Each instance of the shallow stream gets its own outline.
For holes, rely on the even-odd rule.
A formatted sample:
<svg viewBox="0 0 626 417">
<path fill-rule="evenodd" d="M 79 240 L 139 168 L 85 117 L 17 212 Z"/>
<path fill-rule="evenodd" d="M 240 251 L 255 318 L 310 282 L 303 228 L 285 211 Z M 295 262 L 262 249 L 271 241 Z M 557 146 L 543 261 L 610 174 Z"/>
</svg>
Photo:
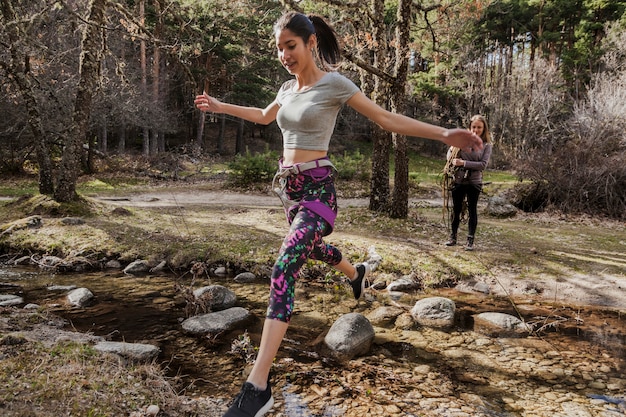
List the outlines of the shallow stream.
<svg viewBox="0 0 626 417">
<path fill-rule="evenodd" d="M 324 334 L 341 314 L 356 311 L 366 315 L 378 306 L 389 305 L 389 294 L 380 291 L 359 302 L 354 301 L 345 286 L 334 282 L 310 281 L 298 283 L 296 312 L 275 365 L 275 385 L 282 393 L 277 400 L 273 416 L 376 415 L 419 415 L 430 407 L 433 415 L 513 416 L 520 415 L 561 415 L 549 406 L 564 407 L 565 399 L 575 404 L 589 400 L 589 415 L 605 415 L 593 410 L 623 411 L 619 400 L 626 397 L 626 326 L 624 312 L 588 307 L 554 305 L 538 300 L 517 300 L 515 306 L 510 300 L 446 289 L 427 294 L 450 297 L 457 305 L 457 327 L 447 332 L 422 328 L 403 330 L 392 325 L 376 328 L 377 337 L 370 356 L 339 364 L 319 353 Z M 168 373 L 181 379 L 183 392 L 188 395 L 230 398 L 239 388 L 245 363 L 241 356 L 231 353 L 231 342 L 242 334 L 244 329 L 211 337 L 195 337 L 183 333 L 180 324 L 190 313 L 185 293 L 203 285 L 218 284 L 231 288 L 238 296 L 237 304 L 250 310 L 257 319 L 246 330 L 254 345 L 258 344 L 267 301 L 268 285 L 263 279 L 241 285 L 228 278 L 205 278 L 192 281 L 192 276 L 155 275 L 135 277 L 118 272 L 63 275 L 46 273 L 33 269 L 0 269 L 0 283 L 17 284 L 26 303 L 35 303 L 66 319 L 70 328 L 103 336 L 112 341 L 140 342 L 158 345 L 162 352 L 160 358 Z M 524 316 L 525 321 L 538 323 L 541 333 L 524 338 L 490 338 L 472 331 L 474 314 L 495 311 Z M 66 291 L 50 291 L 52 285 L 86 287 L 94 293 L 95 301 L 87 308 L 72 308 L 65 303 Z M 547 400 L 546 413 L 527 414 L 526 404 L 541 404 L 547 392 L 556 392 L 557 399 Z M 414 293 L 398 301 L 409 307 L 426 294 Z M 601 405 L 594 395 L 618 400 Z M 436 407 L 461 410 L 458 414 L 436 411 Z"/>
</svg>

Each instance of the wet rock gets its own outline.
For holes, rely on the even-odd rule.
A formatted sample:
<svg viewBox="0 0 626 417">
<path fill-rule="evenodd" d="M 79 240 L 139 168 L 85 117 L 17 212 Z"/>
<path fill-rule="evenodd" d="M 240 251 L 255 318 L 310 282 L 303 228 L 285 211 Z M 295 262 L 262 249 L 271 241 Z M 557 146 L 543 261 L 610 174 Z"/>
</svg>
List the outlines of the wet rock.
<svg viewBox="0 0 626 417">
<path fill-rule="evenodd" d="M 523 321 L 516 317 L 508 314 L 496 312 L 485 312 L 474 316 L 474 330 L 481 333 L 489 335 L 494 337 L 499 336 L 505 337 L 508 336 L 520 336 L 528 334 L 529 330 Z"/>
<path fill-rule="evenodd" d="M 256 278 L 255 274 L 254 274 L 250 272 L 243 272 L 234 277 L 234 281 L 240 283 L 246 283 L 253 282 Z"/>
<path fill-rule="evenodd" d="M 443 297 L 430 297 L 417 301 L 411 311 L 411 315 L 416 322 L 423 326 L 444 328 L 451 327 L 454 323 L 456 307 L 455 303 L 450 299 Z"/>
<path fill-rule="evenodd" d="M 164 260 L 163 260 L 156 266 L 150 269 L 149 273 L 156 273 L 161 272 L 163 271 L 167 264 L 168 263 Z"/>
<path fill-rule="evenodd" d="M 349 313 L 340 317 L 334 322 L 324 340 L 324 344 L 330 354 L 335 357 L 342 360 L 348 360 L 354 357 L 368 353 L 375 336 L 375 332 L 372 325 L 366 317 L 359 313 Z"/>
<path fill-rule="evenodd" d="M 122 271 L 126 274 L 134 275 L 135 274 L 140 274 L 145 273 L 149 271 L 150 267 L 147 261 L 143 260 L 137 260 L 132 262 Z"/>
<path fill-rule="evenodd" d="M 138 343 L 115 342 L 103 341 L 98 343 L 94 346 L 95 350 L 105 353 L 113 353 L 130 360 L 137 361 L 148 361 L 157 357 L 161 350 L 156 346 L 148 344 Z"/>
<path fill-rule="evenodd" d="M 249 320 L 251 316 L 248 310 L 241 307 L 233 307 L 225 310 L 192 317 L 183 321 L 182 328 L 186 331 L 193 334 L 214 334 L 226 331 L 232 330 L 245 323 Z"/>
<path fill-rule="evenodd" d="M 43 267 L 55 268 L 63 262 L 63 259 L 55 256 L 48 255 L 41 258 L 38 264 Z"/>
<path fill-rule="evenodd" d="M 369 313 L 366 318 L 374 325 L 379 326 L 384 326 L 390 324 L 396 320 L 398 316 L 405 312 L 402 308 L 390 306 L 382 306 Z"/>
<path fill-rule="evenodd" d="M 47 289 L 49 291 L 70 291 L 75 289 L 78 287 L 75 285 L 51 285 L 53 286 L 48 286 Z"/>
<path fill-rule="evenodd" d="M 104 266 L 107 269 L 121 269 L 122 267 L 121 263 L 117 260 L 110 260 L 106 262 Z"/>
<path fill-rule="evenodd" d="M 221 277 L 225 277 L 228 275 L 228 271 L 227 268 L 222 266 L 223 267 L 218 267 L 213 270 L 213 274 L 216 276 Z"/>
<path fill-rule="evenodd" d="M 205 311 L 216 311 L 225 310 L 234 306 L 237 299 L 236 295 L 232 290 L 220 285 L 210 285 L 193 290 L 193 294 L 196 300 L 203 305 Z"/>
<path fill-rule="evenodd" d="M 78 307 L 83 307 L 89 304 L 93 299 L 94 295 L 89 289 L 85 288 L 77 288 L 68 293 L 67 298 L 68 302 L 72 305 Z"/>
<path fill-rule="evenodd" d="M 24 299 L 21 297 L 16 295 L 8 294 L 0 294 L 0 306 L 3 307 L 14 306 L 19 305 L 24 303 Z"/>
</svg>

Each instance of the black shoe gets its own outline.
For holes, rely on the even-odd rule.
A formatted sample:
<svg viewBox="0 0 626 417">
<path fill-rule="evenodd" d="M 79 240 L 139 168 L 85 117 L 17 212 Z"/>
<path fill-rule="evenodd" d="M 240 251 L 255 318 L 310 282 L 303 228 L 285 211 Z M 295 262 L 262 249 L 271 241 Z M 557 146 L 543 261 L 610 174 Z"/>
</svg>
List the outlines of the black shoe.
<svg viewBox="0 0 626 417">
<path fill-rule="evenodd" d="M 357 278 L 351 281 L 350 283 L 352 287 L 355 299 L 358 300 L 361 296 L 363 291 L 371 285 L 367 277 L 371 271 L 371 266 L 367 263 L 360 263 L 355 266 L 358 274 Z"/>
<path fill-rule="evenodd" d="M 261 417 L 267 413 L 273 405 L 274 401 L 271 392 L 271 386 L 268 380 L 267 388 L 263 391 L 257 390 L 251 383 L 246 382 L 239 393 L 235 398 L 233 403 L 223 417 Z"/>
<path fill-rule="evenodd" d="M 447 246 L 454 246 L 458 243 L 457 242 L 456 238 L 451 238 L 444 244 Z"/>
<path fill-rule="evenodd" d="M 464 249 L 467 251 L 473 251 L 474 249 L 474 238 L 472 237 L 468 237 L 467 242 Z"/>
</svg>

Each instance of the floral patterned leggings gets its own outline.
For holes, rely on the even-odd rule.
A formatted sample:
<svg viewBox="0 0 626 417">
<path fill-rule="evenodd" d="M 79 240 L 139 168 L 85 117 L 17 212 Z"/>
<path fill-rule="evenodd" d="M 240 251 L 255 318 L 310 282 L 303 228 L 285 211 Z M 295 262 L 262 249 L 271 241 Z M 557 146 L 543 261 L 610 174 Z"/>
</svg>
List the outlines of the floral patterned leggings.
<svg viewBox="0 0 626 417">
<path fill-rule="evenodd" d="M 293 312 L 295 296 L 295 282 L 302 267 L 308 259 L 319 260 L 333 266 L 339 264 L 342 259 L 342 253 L 334 246 L 324 243 L 323 237 L 328 234 L 331 224 L 304 204 L 300 204 L 296 209 L 289 212 L 288 217 L 291 223 L 290 230 L 283 242 L 272 272 L 269 304 L 266 317 L 288 323 Z M 334 185 L 327 180 L 321 184 L 313 179 L 307 178 L 298 178 L 304 174 L 300 174 L 288 183 L 297 186 L 299 194 L 304 190 L 309 190 L 308 196 L 317 195 L 315 201 L 329 203 L 325 200 L 335 201 Z M 293 196 L 292 189 L 287 192 Z M 303 200 L 313 201 L 309 197 Z"/>
</svg>

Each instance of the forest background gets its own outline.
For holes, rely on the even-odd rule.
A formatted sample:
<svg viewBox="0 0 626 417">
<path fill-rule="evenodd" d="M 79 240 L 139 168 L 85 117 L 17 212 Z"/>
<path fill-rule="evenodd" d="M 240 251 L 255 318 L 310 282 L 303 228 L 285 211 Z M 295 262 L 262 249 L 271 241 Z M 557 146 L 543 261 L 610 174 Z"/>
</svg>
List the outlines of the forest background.
<svg viewBox="0 0 626 417">
<path fill-rule="evenodd" d="M 368 96 L 385 108 L 446 127 L 466 126 L 469 115 L 483 113 L 491 125 L 495 147 L 491 167 L 514 170 L 521 181 L 511 198 L 521 208 L 531 211 L 552 207 L 566 211 L 626 219 L 626 67 L 625 0 L 442 0 L 298 1 L 226 0 L 0 0 L 0 176 L 37 173 L 39 192 L 64 203 L 77 200 L 76 184 L 81 175 L 98 171 L 98 161 L 117 156 L 158 161 L 161 155 L 204 157 L 218 154 L 223 157 L 280 150 L 280 135 L 276 125 L 256 126 L 227 116 L 199 113 L 193 106 L 193 97 L 204 90 L 228 102 L 244 105 L 265 106 L 289 75 L 278 65 L 271 26 L 281 13 L 289 9 L 322 14 L 333 24 L 343 44 L 345 61 L 340 70 L 354 80 Z M 427 155 L 444 156 L 445 150 L 440 143 L 388 134 L 347 108 L 341 114 L 333 142 L 335 152 L 352 152 L 354 142 L 371 146 L 370 209 L 401 219 L 408 214 L 408 148 Z"/>
</svg>

